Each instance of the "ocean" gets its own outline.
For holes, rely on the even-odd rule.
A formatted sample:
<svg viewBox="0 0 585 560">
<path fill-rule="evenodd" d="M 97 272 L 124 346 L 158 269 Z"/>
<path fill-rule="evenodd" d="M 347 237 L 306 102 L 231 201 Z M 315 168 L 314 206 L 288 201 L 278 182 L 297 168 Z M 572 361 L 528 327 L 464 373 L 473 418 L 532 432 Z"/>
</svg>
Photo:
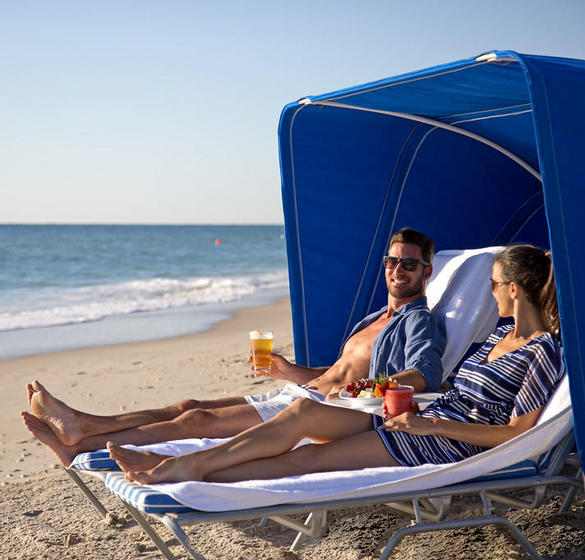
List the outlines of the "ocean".
<svg viewBox="0 0 585 560">
<path fill-rule="evenodd" d="M 0 225 L 0 359 L 79 347 L 162 338 L 201 331 L 230 316 L 236 309 L 269 303 L 288 294 L 288 284 L 283 226 L 182 226 L 118 225 Z"/>
</svg>

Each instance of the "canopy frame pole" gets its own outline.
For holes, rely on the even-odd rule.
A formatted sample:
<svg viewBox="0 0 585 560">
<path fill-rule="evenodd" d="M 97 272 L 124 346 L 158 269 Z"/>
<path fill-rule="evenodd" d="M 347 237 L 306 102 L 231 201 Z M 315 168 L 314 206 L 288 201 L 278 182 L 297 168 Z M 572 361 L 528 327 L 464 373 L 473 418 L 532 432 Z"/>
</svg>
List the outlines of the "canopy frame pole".
<svg viewBox="0 0 585 560">
<path fill-rule="evenodd" d="M 346 104 L 330 101 L 319 100 L 314 102 L 306 98 L 302 101 L 304 105 L 308 105 L 329 106 L 338 108 L 355 110 L 382 114 L 414 121 L 426 124 L 443 129 L 471 138 L 488 146 L 505 155 L 527 171 L 542 183 L 542 177 L 540 173 L 529 164 L 517 155 L 498 144 L 480 135 L 434 119 L 410 114 L 383 110 L 358 107 Z"/>
</svg>

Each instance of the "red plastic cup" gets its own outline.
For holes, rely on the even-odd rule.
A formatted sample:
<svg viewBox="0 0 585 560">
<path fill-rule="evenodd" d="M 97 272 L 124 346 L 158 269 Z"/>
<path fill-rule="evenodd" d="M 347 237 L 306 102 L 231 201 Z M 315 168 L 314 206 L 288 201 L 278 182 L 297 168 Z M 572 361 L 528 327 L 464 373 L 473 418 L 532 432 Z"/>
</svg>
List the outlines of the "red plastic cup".
<svg viewBox="0 0 585 560">
<path fill-rule="evenodd" d="M 400 385 L 397 387 L 387 389 L 384 395 L 384 410 L 386 418 L 391 418 L 406 412 L 414 412 L 415 409 L 412 403 L 414 390 L 412 386 Z"/>
</svg>

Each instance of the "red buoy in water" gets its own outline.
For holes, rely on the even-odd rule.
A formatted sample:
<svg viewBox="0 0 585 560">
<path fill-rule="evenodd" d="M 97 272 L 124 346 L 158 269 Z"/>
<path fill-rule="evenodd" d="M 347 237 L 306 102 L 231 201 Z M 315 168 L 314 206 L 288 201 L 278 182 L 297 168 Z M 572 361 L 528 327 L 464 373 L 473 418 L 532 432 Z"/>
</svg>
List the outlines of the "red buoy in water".
<svg viewBox="0 0 585 560">
<path fill-rule="evenodd" d="M 215 244 L 218 245 L 220 245 L 222 243 L 221 239 L 217 238 L 215 240 Z"/>
</svg>

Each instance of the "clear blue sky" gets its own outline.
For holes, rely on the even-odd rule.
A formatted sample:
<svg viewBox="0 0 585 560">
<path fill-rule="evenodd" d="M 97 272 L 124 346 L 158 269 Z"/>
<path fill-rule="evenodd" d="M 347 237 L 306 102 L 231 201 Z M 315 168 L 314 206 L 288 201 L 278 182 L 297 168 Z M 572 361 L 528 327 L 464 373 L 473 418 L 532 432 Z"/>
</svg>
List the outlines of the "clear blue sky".
<svg viewBox="0 0 585 560">
<path fill-rule="evenodd" d="M 0 4 L 0 223 L 282 223 L 277 145 L 277 125 L 282 106 L 295 99 L 475 55 L 487 50 L 498 49 L 585 59 L 585 0 L 449 0 L 373 1 L 278 1 L 118 0 L 82 1 L 6 0 Z"/>
</svg>

